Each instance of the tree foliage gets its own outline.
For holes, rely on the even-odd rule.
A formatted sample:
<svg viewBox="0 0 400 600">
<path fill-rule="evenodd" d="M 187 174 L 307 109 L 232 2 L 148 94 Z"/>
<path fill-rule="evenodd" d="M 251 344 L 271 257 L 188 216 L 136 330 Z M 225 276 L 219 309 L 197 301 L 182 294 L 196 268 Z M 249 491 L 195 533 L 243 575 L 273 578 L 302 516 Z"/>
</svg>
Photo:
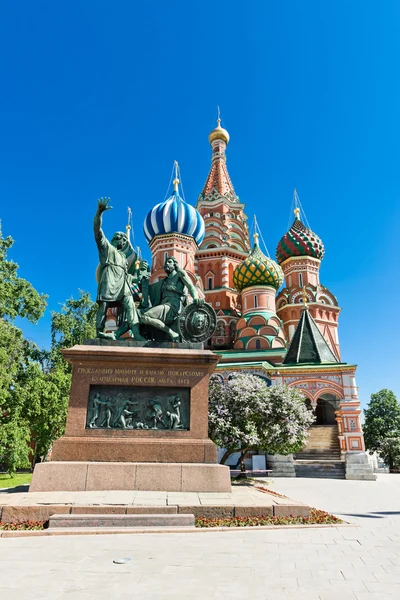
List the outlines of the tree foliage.
<svg viewBox="0 0 400 600">
<path fill-rule="evenodd" d="M 380 450 L 380 455 L 388 467 L 389 465 L 390 470 L 396 469 L 396 470 L 400 469 L 400 437 L 388 437 L 382 442 Z"/>
<path fill-rule="evenodd" d="M 0 318 L 7 318 L 12 321 L 17 317 L 21 317 L 26 318 L 35 324 L 45 311 L 47 295 L 39 294 L 29 282 L 18 276 L 18 264 L 13 261 L 8 259 L 7 255 L 8 251 L 13 245 L 15 240 L 10 236 L 4 238 L 2 234 L 1 223 L 0 224 Z"/>
<path fill-rule="evenodd" d="M 23 337 L 21 330 L 6 320 L 0 318 L 0 464 L 4 464 L 9 472 L 13 473 L 18 468 L 29 468 L 29 451 L 28 447 L 29 437 L 29 429 L 26 425 L 23 414 L 23 403 L 17 392 L 19 383 L 29 358 L 29 345 Z"/>
<path fill-rule="evenodd" d="M 383 441 L 389 437 L 400 437 L 400 405 L 394 393 L 391 390 L 383 389 L 378 392 L 371 395 L 371 399 L 368 407 L 364 410 L 365 420 L 363 428 L 366 447 L 370 452 L 380 451 Z"/>
<path fill-rule="evenodd" d="M 27 407 L 27 416 L 31 427 L 35 461 L 39 460 L 47 455 L 51 447 L 52 442 L 64 433 L 71 382 L 71 368 L 62 355 L 62 349 L 83 343 L 84 340 L 95 336 L 95 318 L 97 306 L 91 299 L 89 293 L 80 290 L 78 298 L 69 298 L 62 306 L 60 312 L 52 311 L 52 323 L 51 327 L 52 343 L 50 353 L 40 352 L 36 355 L 36 361 L 25 373 L 25 379 L 20 391 L 21 397 L 26 399 Z"/>
<path fill-rule="evenodd" d="M 398 443 L 396 440 L 400 439 L 400 405 L 394 393 L 391 390 L 383 389 L 378 392 L 371 395 L 371 399 L 368 407 L 364 410 L 365 418 L 363 429 L 366 448 L 372 453 L 378 452 L 389 467 L 393 468 L 398 458 Z"/>
<path fill-rule="evenodd" d="M 97 303 L 92 301 L 89 293 L 79 290 L 79 295 L 76 299 L 72 297 L 67 300 L 62 306 L 60 312 L 52 312 L 52 323 L 51 327 L 52 343 L 50 359 L 53 365 L 58 364 L 64 365 L 67 371 L 70 372 L 70 367 L 64 360 L 61 353 L 62 349 L 71 347 L 77 344 L 82 344 L 85 339 L 90 339 L 96 337 L 96 331 L 95 322 L 97 310 Z"/>
<path fill-rule="evenodd" d="M 307 438 L 307 431 L 315 418 L 305 405 L 304 397 L 298 389 L 280 385 L 269 387 L 261 378 L 247 374 L 239 374 L 224 384 L 217 376 L 211 377 L 209 391 L 209 436 L 216 444 L 226 450 L 221 462 L 225 462 L 232 453 L 241 451 L 243 457 L 247 450 L 258 448 L 271 454 L 289 454 L 299 451 L 303 446 Z"/>
<path fill-rule="evenodd" d="M 18 468 L 29 467 L 29 447 L 30 431 L 24 403 L 19 393 L 20 385 L 24 378 L 26 370 L 31 360 L 34 345 L 24 338 L 22 332 L 14 323 L 16 317 L 27 318 L 31 323 L 36 323 L 43 313 L 46 306 L 46 296 L 38 293 L 28 281 L 18 276 L 18 264 L 8 258 L 8 252 L 13 245 L 14 241 L 10 236 L 4 239 L 0 226 L 0 464 L 4 465 L 11 474 Z"/>
<path fill-rule="evenodd" d="M 52 313 L 52 345 L 50 351 L 41 350 L 23 336 L 22 330 L 15 326 L 14 321 L 17 317 L 25 318 L 34 323 L 42 316 L 46 305 L 46 296 L 38 293 L 30 283 L 18 276 L 18 265 L 7 257 L 7 253 L 14 243 L 11 237 L 3 238 L 0 227 L 0 462 L 11 474 L 20 468 L 29 468 L 32 459 L 36 461 L 46 456 L 53 441 L 64 432 L 72 370 L 61 354 L 62 349 L 82 342 L 86 338 L 94 336 L 96 304 L 92 302 L 88 293 L 80 292 L 77 299 L 71 298 L 62 306 L 61 311 Z"/>
</svg>

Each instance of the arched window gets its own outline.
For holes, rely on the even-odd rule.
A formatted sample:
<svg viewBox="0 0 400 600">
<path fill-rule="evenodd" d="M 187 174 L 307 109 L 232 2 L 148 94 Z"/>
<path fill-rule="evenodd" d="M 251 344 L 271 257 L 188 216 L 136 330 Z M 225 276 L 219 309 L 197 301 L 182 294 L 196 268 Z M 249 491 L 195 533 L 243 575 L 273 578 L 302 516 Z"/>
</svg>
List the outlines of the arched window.
<svg viewBox="0 0 400 600">
<path fill-rule="evenodd" d="M 256 348 L 257 350 L 261 348 L 260 344 L 260 340 L 257 339 L 256 342 Z"/>
<path fill-rule="evenodd" d="M 302 273 L 299 273 L 299 285 L 302 289 L 303 285 L 303 280 Z"/>
<path fill-rule="evenodd" d="M 258 298 L 256 294 L 254 297 L 254 308 L 257 308 L 258 306 Z"/>
<path fill-rule="evenodd" d="M 213 279 L 214 278 L 210 277 L 208 279 L 208 284 L 207 288 L 208 290 L 212 290 L 213 288 Z"/>
</svg>

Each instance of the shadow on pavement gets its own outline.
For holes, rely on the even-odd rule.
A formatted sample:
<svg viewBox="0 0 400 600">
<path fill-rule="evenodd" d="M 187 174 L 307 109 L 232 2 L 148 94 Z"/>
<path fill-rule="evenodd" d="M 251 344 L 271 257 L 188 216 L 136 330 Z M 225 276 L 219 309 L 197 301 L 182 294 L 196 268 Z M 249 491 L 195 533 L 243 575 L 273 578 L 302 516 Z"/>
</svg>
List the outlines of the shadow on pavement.
<svg viewBox="0 0 400 600">
<path fill-rule="evenodd" d="M 383 511 L 377 512 L 379 511 L 374 511 L 374 512 L 370 514 L 379 515 L 400 515 L 400 511 Z"/>
<path fill-rule="evenodd" d="M 336 515 L 347 516 L 359 517 L 364 518 L 381 519 L 386 518 L 383 516 L 378 516 L 377 514 L 369 513 L 360 514 L 354 513 L 337 513 L 335 512 Z"/>
<path fill-rule="evenodd" d="M 25 484 L 27 485 L 21 485 L 9 488 L 0 488 L 0 494 L 3 493 L 9 494 L 16 493 L 28 492 L 29 488 L 29 484 Z"/>
</svg>

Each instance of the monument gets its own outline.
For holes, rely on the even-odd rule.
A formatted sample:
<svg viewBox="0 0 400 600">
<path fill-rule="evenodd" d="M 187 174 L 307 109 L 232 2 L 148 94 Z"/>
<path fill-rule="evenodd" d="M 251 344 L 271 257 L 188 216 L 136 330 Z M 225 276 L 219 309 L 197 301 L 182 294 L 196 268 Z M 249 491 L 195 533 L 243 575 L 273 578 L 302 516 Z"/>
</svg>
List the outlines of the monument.
<svg viewBox="0 0 400 600">
<path fill-rule="evenodd" d="M 54 443 L 50 461 L 35 465 L 30 491 L 140 490 L 165 491 L 230 492 L 230 468 L 217 464 L 217 447 L 208 437 L 208 380 L 219 359 L 212 351 L 203 349 L 203 342 L 213 336 L 216 326 L 216 316 L 213 308 L 204 301 L 191 276 L 179 265 L 175 256 L 164 255 L 164 277 L 149 283 L 150 271 L 147 262 L 138 260 L 125 233 L 117 231 L 109 242 L 102 229 L 102 215 L 111 208 L 108 199 L 99 199 L 94 221 L 94 234 L 99 253 L 96 338 L 63 351 L 64 357 L 72 364 L 72 381 L 65 434 Z M 110 309 L 116 310 L 116 326 L 113 331 L 107 331 L 107 315 Z"/>
</svg>

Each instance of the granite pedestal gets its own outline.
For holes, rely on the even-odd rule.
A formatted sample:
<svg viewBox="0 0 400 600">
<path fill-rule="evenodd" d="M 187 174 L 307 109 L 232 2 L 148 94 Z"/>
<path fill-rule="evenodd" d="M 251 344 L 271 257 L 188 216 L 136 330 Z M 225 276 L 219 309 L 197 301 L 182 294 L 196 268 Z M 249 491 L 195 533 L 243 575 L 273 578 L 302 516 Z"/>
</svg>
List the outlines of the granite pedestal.
<svg viewBox="0 0 400 600">
<path fill-rule="evenodd" d="M 142 343 L 100 343 L 75 346 L 64 351 L 64 356 L 73 365 L 72 382 L 65 434 L 54 443 L 50 461 L 36 465 L 29 491 L 96 490 L 123 490 L 223 492 L 230 492 L 230 476 L 228 467 L 217 464 L 217 447 L 208 437 L 208 380 L 218 361 L 218 357 L 210 351 L 183 347 L 178 344 L 168 344 L 163 347 L 147 347 Z M 103 398 L 109 389 L 126 394 L 132 392 L 132 399 L 148 394 L 150 401 L 159 395 L 178 392 L 187 401 L 183 409 L 186 421 L 179 429 L 168 429 L 160 422 L 153 427 L 145 424 L 143 429 L 106 426 L 99 416 L 91 427 L 91 415 L 88 411 L 88 403 L 94 392 L 105 390 Z"/>
</svg>

